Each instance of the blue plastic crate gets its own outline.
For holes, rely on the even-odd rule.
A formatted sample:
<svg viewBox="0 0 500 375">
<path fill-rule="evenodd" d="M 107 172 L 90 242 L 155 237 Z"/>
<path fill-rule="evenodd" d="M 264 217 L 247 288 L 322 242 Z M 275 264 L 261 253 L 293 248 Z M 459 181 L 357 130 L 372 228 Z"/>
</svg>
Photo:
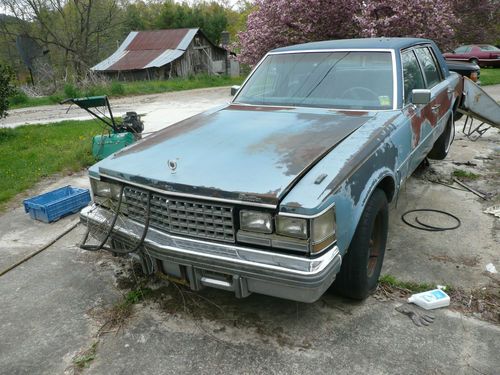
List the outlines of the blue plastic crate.
<svg viewBox="0 0 500 375">
<path fill-rule="evenodd" d="M 80 211 L 83 207 L 87 206 L 91 199 L 89 190 L 73 187 L 69 185 L 28 199 L 23 201 L 26 214 L 29 213 L 31 218 L 49 223 L 58 220 L 64 216 Z"/>
</svg>

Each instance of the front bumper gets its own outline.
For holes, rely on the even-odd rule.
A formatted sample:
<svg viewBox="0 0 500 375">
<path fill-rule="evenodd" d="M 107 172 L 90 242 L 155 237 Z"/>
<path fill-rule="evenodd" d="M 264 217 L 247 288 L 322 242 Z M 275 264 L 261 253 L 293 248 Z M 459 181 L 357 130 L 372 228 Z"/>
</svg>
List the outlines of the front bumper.
<svg viewBox="0 0 500 375">
<path fill-rule="evenodd" d="M 151 264 L 158 264 L 162 271 L 177 276 L 177 270 L 182 270 L 193 290 L 198 290 L 204 287 L 212 287 L 235 292 L 236 297 L 245 297 L 253 292 L 303 302 L 315 302 L 330 287 L 340 269 L 341 261 L 339 249 L 335 246 L 318 257 L 313 259 L 302 256 L 295 256 L 270 252 L 239 246 L 185 238 L 168 234 L 150 227 L 145 238 L 140 256 Z M 144 225 L 120 215 L 111 236 L 113 240 L 126 244 L 137 243 L 142 236 Z M 83 209 L 80 214 L 81 222 L 89 227 L 91 234 L 103 233 L 102 227 L 111 222 L 113 215 L 110 211 L 95 205 Z"/>
</svg>

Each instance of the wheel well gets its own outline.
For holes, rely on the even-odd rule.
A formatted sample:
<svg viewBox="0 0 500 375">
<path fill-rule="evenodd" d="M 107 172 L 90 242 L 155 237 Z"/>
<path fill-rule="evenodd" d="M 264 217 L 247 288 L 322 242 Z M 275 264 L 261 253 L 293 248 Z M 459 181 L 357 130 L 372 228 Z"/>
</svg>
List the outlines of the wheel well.
<svg viewBox="0 0 500 375">
<path fill-rule="evenodd" d="M 388 202 L 391 202 L 394 196 L 395 192 L 395 183 L 394 179 L 390 176 L 386 176 L 378 183 L 377 188 L 379 188 L 383 190 L 386 195 Z"/>
</svg>

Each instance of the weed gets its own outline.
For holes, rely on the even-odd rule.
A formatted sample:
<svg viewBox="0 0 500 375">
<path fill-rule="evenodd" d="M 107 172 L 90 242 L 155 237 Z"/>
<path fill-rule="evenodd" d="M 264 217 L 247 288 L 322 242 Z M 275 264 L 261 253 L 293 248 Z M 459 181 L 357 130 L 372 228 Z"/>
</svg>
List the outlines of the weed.
<svg viewBox="0 0 500 375">
<path fill-rule="evenodd" d="M 481 176 L 470 172 L 469 172 L 462 170 L 458 169 L 453 171 L 453 176 L 459 178 L 471 180 L 475 180 L 479 178 Z"/>
<path fill-rule="evenodd" d="M 64 87 L 64 93 L 67 98 L 71 98 L 78 97 L 80 96 L 80 92 L 78 90 L 73 84 L 69 83 L 66 83 Z"/>
<path fill-rule="evenodd" d="M 409 293 L 416 293 L 423 292 L 428 290 L 435 289 L 435 285 L 427 283 L 419 283 L 408 281 L 402 281 L 397 279 L 391 275 L 387 274 L 379 277 L 379 284 L 382 286 L 386 286 L 398 289 L 402 291 L 406 291 Z"/>
<path fill-rule="evenodd" d="M 92 346 L 80 355 L 74 358 L 73 361 L 74 364 L 77 368 L 82 369 L 88 367 L 93 360 L 95 359 L 98 342 L 97 341 L 92 344 Z"/>
<path fill-rule="evenodd" d="M 119 82 L 112 82 L 110 91 L 113 96 L 122 96 L 125 94 L 125 90 L 124 85 Z"/>
</svg>

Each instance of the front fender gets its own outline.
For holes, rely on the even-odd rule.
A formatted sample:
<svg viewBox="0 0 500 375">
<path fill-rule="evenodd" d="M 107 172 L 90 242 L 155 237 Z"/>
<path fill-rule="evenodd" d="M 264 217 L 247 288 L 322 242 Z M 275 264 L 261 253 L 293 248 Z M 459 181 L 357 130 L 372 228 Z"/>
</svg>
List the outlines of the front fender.
<svg viewBox="0 0 500 375">
<path fill-rule="evenodd" d="M 398 181 L 393 170 L 387 166 L 381 166 L 371 174 L 364 174 L 363 167 L 343 184 L 334 195 L 336 207 L 338 245 L 342 256 L 346 252 L 351 242 L 367 202 L 376 188 L 381 187 L 387 195 L 389 201 L 394 196 Z"/>
</svg>

